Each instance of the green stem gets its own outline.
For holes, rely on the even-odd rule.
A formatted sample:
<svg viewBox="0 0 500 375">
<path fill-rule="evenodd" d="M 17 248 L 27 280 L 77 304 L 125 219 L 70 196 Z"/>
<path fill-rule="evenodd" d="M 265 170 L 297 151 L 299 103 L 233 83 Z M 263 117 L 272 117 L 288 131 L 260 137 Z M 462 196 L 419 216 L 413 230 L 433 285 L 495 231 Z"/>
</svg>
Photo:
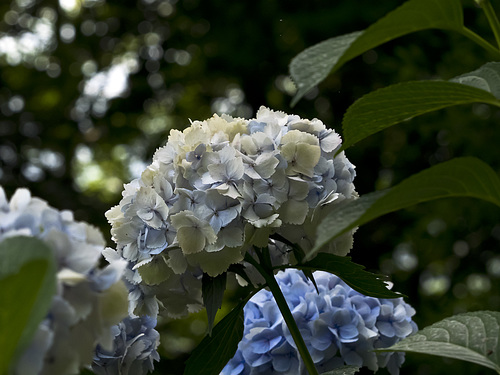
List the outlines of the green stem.
<svg viewBox="0 0 500 375">
<path fill-rule="evenodd" d="M 495 47 L 478 35 L 471 30 L 466 27 L 463 27 L 460 33 L 473 41 L 491 53 L 496 59 L 500 60 L 500 50 Z"/>
<path fill-rule="evenodd" d="M 299 352 L 310 375 L 318 375 L 316 368 L 296 323 L 278 284 L 271 270 L 267 270 L 263 265 L 258 262 L 248 253 L 246 253 L 245 258 L 246 261 L 254 266 L 257 270 L 264 278 L 268 286 L 274 297 L 282 315 L 293 338 Z M 262 254 L 257 250 L 258 257 L 262 259 Z"/>
<path fill-rule="evenodd" d="M 497 16 L 489 0 L 475 0 L 478 4 L 483 10 L 484 11 L 495 37 L 497 43 L 500 48 L 500 24 Z"/>
</svg>

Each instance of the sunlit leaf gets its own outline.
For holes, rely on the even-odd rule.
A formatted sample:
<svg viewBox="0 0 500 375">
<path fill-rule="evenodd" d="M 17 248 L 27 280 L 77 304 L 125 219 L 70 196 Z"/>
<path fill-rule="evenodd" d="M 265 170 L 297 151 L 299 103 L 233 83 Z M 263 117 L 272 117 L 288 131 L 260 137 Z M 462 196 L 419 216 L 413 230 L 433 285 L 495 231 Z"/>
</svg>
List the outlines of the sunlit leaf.
<svg viewBox="0 0 500 375">
<path fill-rule="evenodd" d="M 324 373 L 321 374 L 323 375 L 353 375 L 359 371 L 360 367 L 347 365 Z"/>
<path fill-rule="evenodd" d="M 207 312 L 208 322 L 208 332 L 211 336 L 214 321 L 217 311 L 221 308 L 224 294 L 226 287 L 227 273 L 223 273 L 215 277 L 212 277 L 207 274 L 203 274 L 202 283 L 202 292 L 203 302 Z"/>
<path fill-rule="evenodd" d="M 462 84 L 467 85 L 484 90 L 493 94 L 495 98 L 500 99 L 500 62 L 489 62 L 482 66 L 478 69 L 474 71 L 461 75 L 450 80 L 450 81 L 457 82 Z"/>
<path fill-rule="evenodd" d="M 211 336 L 206 336 L 198 346 L 194 349 L 186 363 L 184 375 L 196 375 L 200 374 L 209 375 L 218 375 L 227 363 L 236 353 L 237 347 L 243 336 L 244 326 L 243 321 L 244 317 L 243 310 L 246 300 L 240 303 L 215 326 Z"/>
<path fill-rule="evenodd" d="M 312 271 L 317 270 L 333 273 L 339 277 L 353 289 L 364 295 L 379 298 L 396 298 L 401 297 L 403 295 L 389 290 L 384 281 L 388 278 L 382 275 L 378 275 L 365 271 L 363 266 L 352 262 L 350 257 L 339 256 L 325 253 L 319 253 L 311 260 L 305 263 L 293 266 L 295 268 Z"/>
<path fill-rule="evenodd" d="M 3 351 L 0 355 L 0 374 L 6 373 L 8 367 L 12 359 L 29 343 L 39 324 L 46 315 L 50 307 L 51 301 L 56 289 L 55 262 L 52 251 L 40 240 L 30 237 L 11 237 L 0 242 L 0 295 L 0 347 Z"/>
<path fill-rule="evenodd" d="M 340 151 L 349 147 L 367 137 L 391 126 L 420 115 L 451 106 L 481 102 L 500 106 L 500 102 L 491 93 L 484 90 L 455 82 L 441 81 L 417 81 L 401 83 L 380 89 L 365 95 L 348 108 L 343 119 L 343 133 L 344 141 Z"/>
<path fill-rule="evenodd" d="M 414 32 L 426 29 L 444 29 L 460 31 L 463 27 L 463 14 L 460 0 L 410 0 L 385 16 L 365 30 L 329 39 L 307 49 L 302 52 L 291 61 L 290 68 L 290 73 L 297 86 L 298 91 L 292 102 L 294 106 L 302 96 L 327 77 L 331 73 L 337 70 L 348 61 L 377 46 L 401 36 Z"/>
<path fill-rule="evenodd" d="M 306 255 L 306 259 L 310 259 L 326 244 L 343 233 L 385 214 L 424 202 L 440 198 L 467 197 L 481 199 L 492 203 L 500 207 L 500 179 L 493 169 L 479 159 L 471 157 L 463 157 L 441 163 L 408 178 L 393 188 L 364 195 L 358 199 L 342 203 L 322 221 L 318 227 L 316 243 L 313 249 Z"/>
<path fill-rule="evenodd" d="M 399 342 L 383 351 L 400 351 L 435 355 L 472 362 L 492 369 L 500 374 L 500 348 L 499 344 L 500 334 L 500 312 L 488 311 L 479 311 L 461 314 L 450 317 L 425 328 Z"/>
</svg>

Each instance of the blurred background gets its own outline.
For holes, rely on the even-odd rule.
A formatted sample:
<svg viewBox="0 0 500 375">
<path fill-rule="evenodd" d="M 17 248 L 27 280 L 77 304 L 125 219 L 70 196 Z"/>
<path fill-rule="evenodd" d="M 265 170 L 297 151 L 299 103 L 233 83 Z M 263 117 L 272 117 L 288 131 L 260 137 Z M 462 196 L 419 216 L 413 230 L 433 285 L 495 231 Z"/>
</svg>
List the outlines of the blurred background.
<svg viewBox="0 0 500 375">
<path fill-rule="evenodd" d="M 310 118 L 317 117 L 341 134 L 341 118 L 349 105 L 369 91 L 405 80 L 447 79 L 475 69 L 491 59 L 488 54 L 460 35 L 433 30 L 409 35 L 365 53 L 343 67 L 305 97 L 292 109 L 289 104 L 296 89 L 288 75 L 288 62 L 303 49 L 330 37 L 364 29 L 403 2 L 394 0 L 323 1 L 269 0 L 240 1 L 160 0 L 7 0 L 0 3 L 0 183 L 10 197 L 17 187 L 26 187 L 56 208 L 74 210 L 76 218 L 99 226 L 112 247 L 104 212 L 120 201 L 123 184 L 134 178 L 150 163 L 154 150 L 165 143 L 171 128 L 183 129 L 191 120 L 202 120 L 220 112 L 250 118 L 261 105 Z M 357 230 L 352 259 L 375 272 L 387 274 L 418 312 L 414 319 L 420 328 L 458 312 L 500 309 L 500 229 L 498 208 L 484 202 L 463 199 L 437 201 L 385 216 Z M 347 156 L 357 167 L 356 188 L 362 194 L 392 186 L 413 173 L 457 156 L 477 156 L 499 171 L 500 112 L 494 107 L 479 104 L 447 109 L 408 121 L 374 136 L 347 150 Z M 207 331 L 204 311 L 183 320 L 160 322 L 162 360 L 157 366 L 157 374 L 181 374 L 186 358 Z M 401 374 L 484 373 L 489 370 L 470 364 L 420 355 L 408 355 Z M 493 40 L 485 18 L 472 0 L 463 0 L 466 25 L 487 39 Z M 238 291 L 231 289 L 223 312 L 227 312 L 238 297 Z"/>
</svg>

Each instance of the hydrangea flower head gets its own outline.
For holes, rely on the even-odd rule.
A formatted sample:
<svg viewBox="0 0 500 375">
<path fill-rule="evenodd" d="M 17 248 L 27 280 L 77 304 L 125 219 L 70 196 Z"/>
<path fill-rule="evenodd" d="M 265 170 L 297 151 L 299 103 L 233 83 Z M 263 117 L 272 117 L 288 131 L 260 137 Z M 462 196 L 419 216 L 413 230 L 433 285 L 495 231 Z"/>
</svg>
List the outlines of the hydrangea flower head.
<svg viewBox="0 0 500 375">
<path fill-rule="evenodd" d="M 111 256 L 115 253 L 110 249 L 104 250 L 105 241 L 98 229 L 86 223 L 74 221 L 71 211 L 59 211 L 49 206 L 45 201 L 32 197 L 28 189 L 18 189 L 8 202 L 3 187 L 0 187 L 0 241 L 13 236 L 31 236 L 40 239 L 53 250 L 57 266 L 57 291 L 53 298 L 48 315 L 40 324 L 31 342 L 14 367 L 14 374 L 61 374 L 78 373 L 82 367 L 90 365 L 97 344 L 107 347 L 111 346 L 113 339 L 111 327 L 121 321 L 127 314 L 127 290 L 121 278 L 127 263 L 120 259 L 116 259 L 103 269 L 98 267 L 102 252 Z"/>
<path fill-rule="evenodd" d="M 156 349 L 159 344 L 159 333 L 154 329 L 156 325 L 156 320 L 147 316 L 140 317 L 127 317 L 117 325 L 113 327 L 114 340 L 112 350 L 107 350 L 99 346 L 97 347 L 92 365 L 92 369 L 96 375 L 145 375 L 154 369 L 153 360 L 159 361 L 160 357 Z"/>
<path fill-rule="evenodd" d="M 344 365 L 365 366 L 374 371 L 386 367 L 392 375 L 399 375 L 399 369 L 404 360 L 404 353 L 373 353 L 373 349 L 388 347 L 418 330 L 412 319 L 416 311 L 401 299 L 380 299 L 364 296 L 351 288 L 335 275 L 317 270 L 313 275 L 318 286 L 319 294 L 311 281 L 306 278 L 302 272 L 294 269 L 288 269 L 278 273 L 276 277 L 306 345 L 320 374 Z M 271 292 L 263 289 L 251 298 L 244 308 L 244 333 L 235 355 L 224 368 L 221 375 L 274 374 L 301 375 L 307 372 L 290 333 L 280 313 Z"/>
<path fill-rule="evenodd" d="M 260 107 L 255 119 L 248 120 L 216 115 L 205 121 L 195 121 L 183 131 L 172 130 L 165 146 L 157 150 L 151 163 L 139 178 L 126 185 L 120 204 L 105 213 L 112 226 L 112 236 L 117 245 L 117 253 L 129 262 L 128 280 L 131 284 L 152 287 L 154 292 L 142 294 L 138 301 L 153 295 L 155 303 L 170 315 L 178 316 L 201 308 L 200 299 L 197 303 L 192 296 L 201 296 L 201 275 L 205 273 L 214 277 L 228 270 L 231 264 L 242 263 L 246 252 L 254 246 L 272 246 L 272 259 L 281 264 L 287 264 L 294 261 L 288 256 L 291 248 L 271 237 L 280 235 L 298 244 L 306 251 L 313 247 L 317 223 L 341 201 L 357 198 L 352 181 L 355 175 L 354 168 L 343 153 L 334 156 L 341 144 L 340 136 L 317 119 L 309 120 Z M 351 249 L 353 233 L 347 233 L 329 247 L 322 249 L 343 256 Z M 174 312 L 166 302 L 171 290 L 180 291 Z M 137 312 L 138 305 L 132 304 L 131 310 Z"/>
</svg>

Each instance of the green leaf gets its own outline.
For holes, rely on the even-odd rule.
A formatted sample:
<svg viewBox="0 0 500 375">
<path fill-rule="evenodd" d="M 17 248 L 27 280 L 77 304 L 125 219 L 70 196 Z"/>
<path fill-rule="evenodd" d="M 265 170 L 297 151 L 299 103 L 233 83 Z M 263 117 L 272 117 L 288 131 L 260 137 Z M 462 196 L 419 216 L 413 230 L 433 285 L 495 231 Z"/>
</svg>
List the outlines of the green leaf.
<svg viewBox="0 0 500 375">
<path fill-rule="evenodd" d="M 500 107 L 500 62 L 491 62 L 474 71 L 454 78 L 449 81 L 421 81 L 401 83 L 377 90 L 362 97 L 349 107 L 343 118 L 343 132 L 344 142 L 339 152 L 349 147 L 363 139 L 382 130 L 408 119 L 430 112 L 452 106 L 481 102 L 488 103 Z"/>
<path fill-rule="evenodd" d="M 459 83 L 481 89 L 486 91 L 494 95 L 496 99 L 500 99 L 500 62 L 489 62 L 482 66 L 478 69 L 474 71 L 461 75 L 450 80 L 450 81 Z"/>
<path fill-rule="evenodd" d="M 463 14 L 460 0 L 410 0 L 385 16 L 364 31 L 344 35 L 326 40 L 303 51 L 292 60 L 290 66 L 290 73 L 297 86 L 298 91 L 292 102 L 292 106 L 296 104 L 301 97 L 348 61 L 377 46 L 401 36 L 414 32 L 426 29 L 444 29 L 461 31 L 463 27 Z"/>
<path fill-rule="evenodd" d="M 0 358 L 0 374 L 6 373 L 11 362 L 29 343 L 39 324 L 47 314 L 51 304 L 52 297 L 56 290 L 56 268 L 55 261 L 52 251 L 40 240 L 30 237 L 17 237 L 7 238 L 0 242 L 0 295 L 0 347 L 2 351 Z"/>
<path fill-rule="evenodd" d="M 324 373 L 321 374 L 324 375 L 353 375 L 359 371 L 360 367 L 348 365 L 346 365 Z"/>
<path fill-rule="evenodd" d="M 292 107 L 310 90 L 326 78 L 337 64 L 341 56 L 346 52 L 356 39 L 362 35 L 364 31 L 359 31 L 328 39 L 304 50 L 292 59 L 289 68 L 291 77 L 297 87 L 297 92 L 291 103 Z"/>
<path fill-rule="evenodd" d="M 343 132 L 344 142 L 339 152 L 349 147 L 363 139 L 382 130 L 401 122 L 426 113 L 452 106 L 480 102 L 488 103 L 493 105 L 500 106 L 500 102 L 490 93 L 484 90 L 455 82 L 441 81 L 415 81 L 397 84 L 371 92 L 358 100 L 348 108 L 343 119 Z"/>
<path fill-rule="evenodd" d="M 224 294 L 226 287 L 227 273 L 223 273 L 215 277 L 212 277 L 204 273 L 202 279 L 202 292 L 203 302 L 207 312 L 208 322 L 208 332 L 211 336 L 214 321 L 217 311 L 221 308 Z"/>
<path fill-rule="evenodd" d="M 82 369 L 79 375 L 94 375 L 96 374 L 92 371 L 88 369 L 84 368 L 85 369 Z"/>
<path fill-rule="evenodd" d="M 394 292 L 388 289 L 384 281 L 388 278 L 383 275 L 378 275 L 365 271 L 363 266 L 352 262 L 350 257 L 340 256 L 324 253 L 319 253 L 311 260 L 302 264 L 292 266 L 299 269 L 312 271 L 319 270 L 329 272 L 334 274 L 341 278 L 348 285 L 355 290 L 364 295 L 379 298 L 398 298 L 404 295 Z"/>
<path fill-rule="evenodd" d="M 215 326 L 211 336 L 206 336 L 198 346 L 194 349 L 186 363 L 184 375 L 196 375 L 200 374 L 209 375 L 219 375 L 221 371 L 227 363 L 235 354 L 237 347 L 243 336 L 244 326 L 244 320 L 243 308 L 247 301 L 246 299 L 241 302 Z"/>
<path fill-rule="evenodd" d="M 467 361 L 487 367 L 500 373 L 500 348 L 499 344 L 500 332 L 500 312 L 485 311 L 474 312 L 461 314 L 450 317 L 425 328 L 399 342 L 391 347 L 380 351 L 402 351 L 435 355 Z"/>
<path fill-rule="evenodd" d="M 408 178 L 393 188 L 364 195 L 358 199 L 341 203 L 336 210 L 330 213 L 318 226 L 316 243 L 313 249 L 306 255 L 306 259 L 313 257 L 322 247 L 335 238 L 353 228 L 361 225 L 385 214 L 421 203 L 440 198 L 463 197 L 478 198 L 492 203 L 500 207 L 500 179 L 493 169 L 479 159 L 471 157 L 463 157 L 441 163 Z"/>
</svg>

